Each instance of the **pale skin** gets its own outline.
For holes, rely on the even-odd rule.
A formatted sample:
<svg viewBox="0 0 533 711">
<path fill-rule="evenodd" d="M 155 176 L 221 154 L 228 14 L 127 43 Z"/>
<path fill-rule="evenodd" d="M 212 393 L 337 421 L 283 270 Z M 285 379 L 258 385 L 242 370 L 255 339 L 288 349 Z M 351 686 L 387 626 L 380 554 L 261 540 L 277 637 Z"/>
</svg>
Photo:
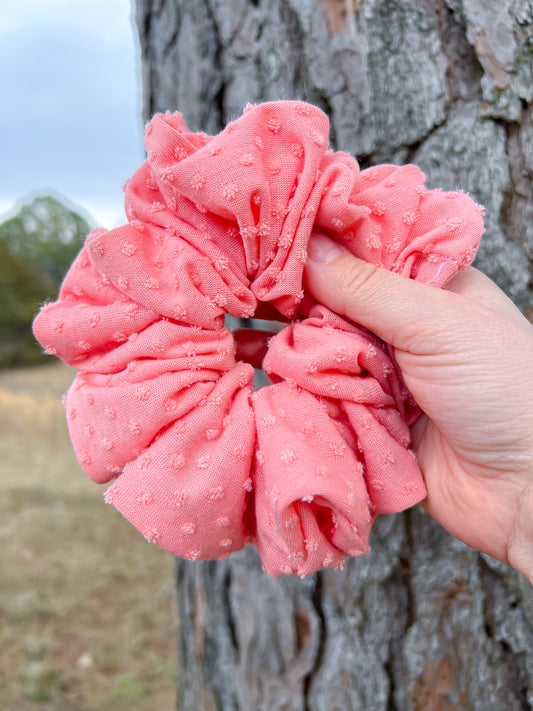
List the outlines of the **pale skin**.
<svg viewBox="0 0 533 711">
<path fill-rule="evenodd" d="M 323 235 L 315 234 L 311 241 L 305 272 L 305 286 L 317 300 L 343 316 L 372 330 L 393 347 L 405 381 L 424 413 L 411 430 L 412 441 L 429 493 L 422 506 L 449 532 L 467 544 L 513 566 L 533 583 L 533 326 L 495 284 L 472 266 L 455 276 L 442 290 L 408 279 L 358 260 Z M 241 333 L 237 335 L 237 355 L 253 363 L 253 349 L 264 350 L 264 339 Z"/>
</svg>

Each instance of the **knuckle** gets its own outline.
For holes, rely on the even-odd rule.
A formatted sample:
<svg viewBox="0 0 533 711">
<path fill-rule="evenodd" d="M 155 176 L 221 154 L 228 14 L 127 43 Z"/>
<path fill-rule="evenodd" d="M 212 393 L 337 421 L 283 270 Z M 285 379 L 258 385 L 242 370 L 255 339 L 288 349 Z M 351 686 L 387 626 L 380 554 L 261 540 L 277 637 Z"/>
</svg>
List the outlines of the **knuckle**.
<svg viewBox="0 0 533 711">
<path fill-rule="evenodd" d="M 362 294 L 369 295 L 375 291 L 378 274 L 378 267 L 369 263 L 364 262 L 350 265 L 340 273 L 339 285 L 341 292 L 346 300 L 351 300 L 356 298 L 360 298 Z"/>
</svg>

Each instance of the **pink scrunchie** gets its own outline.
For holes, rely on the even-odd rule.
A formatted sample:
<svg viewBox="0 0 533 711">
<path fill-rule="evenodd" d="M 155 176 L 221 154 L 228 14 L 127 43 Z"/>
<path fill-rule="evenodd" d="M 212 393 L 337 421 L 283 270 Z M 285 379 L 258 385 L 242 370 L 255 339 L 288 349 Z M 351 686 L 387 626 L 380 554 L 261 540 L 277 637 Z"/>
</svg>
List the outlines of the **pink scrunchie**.
<svg viewBox="0 0 533 711">
<path fill-rule="evenodd" d="M 104 496 L 152 542 L 188 560 L 222 558 L 251 542 L 257 545 L 267 573 L 308 575 L 324 567 L 342 565 L 343 555 L 357 556 L 368 552 L 368 534 L 375 514 L 401 511 L 426 497 L 424 482 L 409 443 L 409 428 L 419 413 L 402 382 L 389 348 L 373 335 L 318 304 L 302 291 L 302 276 L 311 230 L 322 230 L 364 260 L 438 287 L 473 260 L 482 231 L 482 210 L 466 194 L 424 189 L 424 176 L 416 166 L 380 165 L 361 172 L 355 159 L 345 153 L 328 151 L 328 118 L 315 107 L 299 102 L 275 102 L 247 108 L 244 115 L 215 137 L 189 132 L 180 113 L 155 116 L 145 131 L 148 158 L 124 187 L 128 224 L 110 231 L 94 230 L 67 275 L 56 303 L 43 307 L 34 324 L 35 335 L 45 348 L 81 371 L 65 397 L 70 433 L 81 466 L 99 484 L 117 477 Z M 249 318 L 265 300 L 293 322 L 272 338 L 263 365 L 274 384 L 253 392 L 253 367 L 235 360 L 232 334 L 224 325 L 224 313 Z"/>
</svg>

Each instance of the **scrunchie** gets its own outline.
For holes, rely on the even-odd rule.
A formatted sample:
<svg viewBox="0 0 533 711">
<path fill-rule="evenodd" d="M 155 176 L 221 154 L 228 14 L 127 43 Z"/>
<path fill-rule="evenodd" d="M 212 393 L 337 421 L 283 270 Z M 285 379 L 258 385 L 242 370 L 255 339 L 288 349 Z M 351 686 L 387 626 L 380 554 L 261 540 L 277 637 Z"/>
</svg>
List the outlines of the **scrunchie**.
<svg viewBox="0 0 533 711">
<path fill-rule="evenodd" d="M 109 231 L 94 229 L 64 280 L 58 301 L 41 309 L 33 330 L 47 352 L 55 354 L 80 371 L 66 397 L 69 431 L 80 464 L 97 483 L 115 480 L 104 495 L 150 541 L 188 560 L 222 558 L 250 543 L 256 543 L 267 573 L 308 575 L 328 566 L 341 566 L 343 557 L 368 553 L 368 534 L 375 514 L 398 512 L 422 500 L 427 492 L 415 457 L 409 449 L 409 427 L 419 412 L 403 383 L 391 349 L 374 335 L 314 302 L 302 289 L 302 275 L 311 231 L 320 229 L 365 261 L 438 287 L 473 260 L 482 231 L 482 209 L 464 193 L 425 189 L 423 173 L 415 166 L 380 165 L 361 171 L 351 155 L 328 150 L 328 119 L 319 109 L 301 102 L 274 102 L 252 107 L 215 137 L 189 131 L 180 113 L 156 115 L 146 128 L 147 159 L 125 186 L 126 225 Z M 273 384 L 254 392 L 252 365 L 235 361 L 232 333 L 224 326 L 224 316 L 253 317 L 259 302 L 269 302 L 290 324 L 272 338 L 263 365 Z"/>
</svg>

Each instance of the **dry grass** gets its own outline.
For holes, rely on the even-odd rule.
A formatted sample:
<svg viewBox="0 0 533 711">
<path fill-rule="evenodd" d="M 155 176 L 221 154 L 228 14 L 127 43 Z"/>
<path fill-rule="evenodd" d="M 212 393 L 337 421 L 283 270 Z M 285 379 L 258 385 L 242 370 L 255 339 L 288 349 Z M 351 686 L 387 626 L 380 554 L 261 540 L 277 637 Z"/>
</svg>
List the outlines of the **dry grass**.
<svg viewBox="0 0 533 711">
<path fill-rule="evenodd" d="M 173 585 L 171 556 L 144 541 L 143 537 L 112 508 L 104 504 L 97 487 L 82 472 L 75 459 L 68 438 L 60 396 L 69 387 L 74 371 L 59 363 L 50 366 L 0 373 L 0 710 L 5 711 L 163 711 L 175 709 Z"/>
</svg>

